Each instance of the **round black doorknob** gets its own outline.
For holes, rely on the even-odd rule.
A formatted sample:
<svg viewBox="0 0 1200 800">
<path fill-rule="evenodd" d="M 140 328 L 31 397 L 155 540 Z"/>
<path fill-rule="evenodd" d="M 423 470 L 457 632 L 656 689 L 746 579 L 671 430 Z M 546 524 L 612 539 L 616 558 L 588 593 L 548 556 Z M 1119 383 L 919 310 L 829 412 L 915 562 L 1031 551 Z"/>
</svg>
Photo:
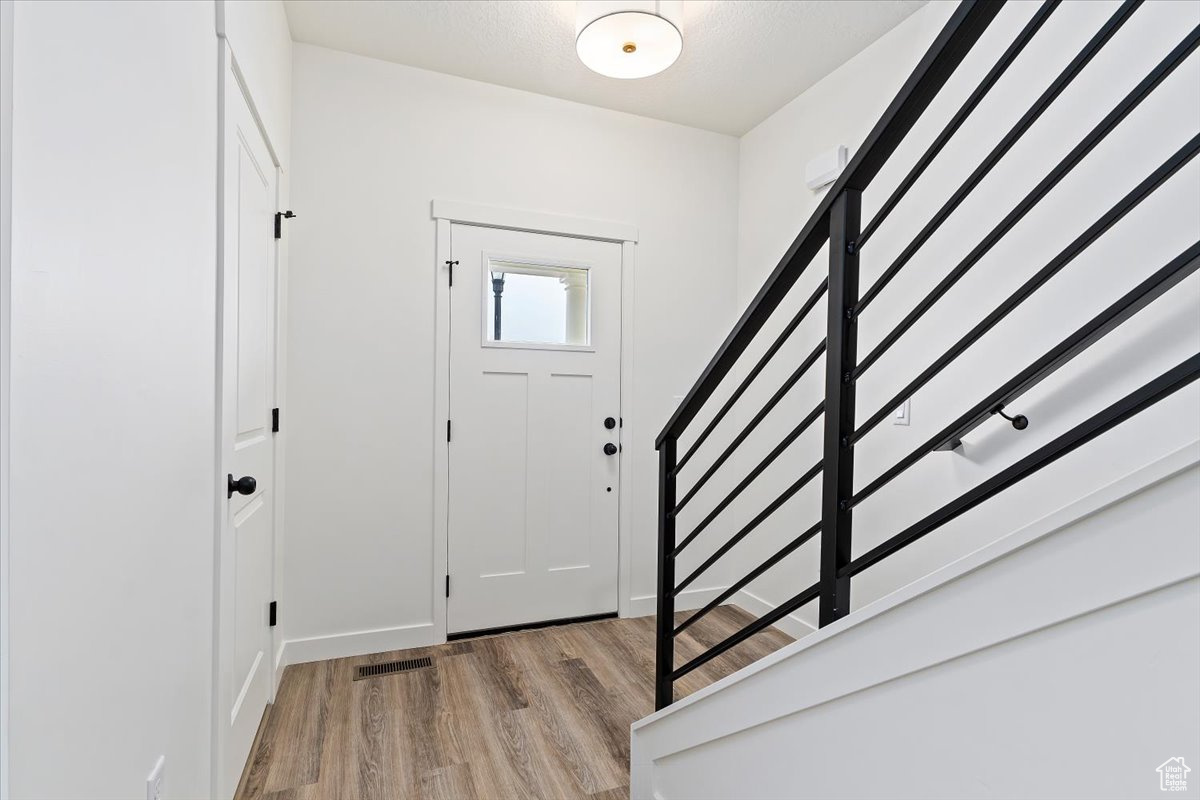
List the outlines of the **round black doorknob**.
<svg viewBox="0 0 1200 800">
<path fill-rule="evenodd" d="M 250 476 L 244 476 L 235 480 L 232 474 L 228 474 L 227 497 L 231 498 L 235 492 L 244 495 L 252 495 L 256 490 L 256 479 Z"/>
<path fill-rule="evenodd" d="M 604 454 L 610 456 L 614 455 L 619 451 L 616 445 L 610 442 L 605 444 L 603 450 Z"/>
<path fill-rule="evenodd" d="M 616 427 L 616 421 L 612 416 L 606 417 L 603 424 L 605 428 L 611 430 Z"/>
</svg>

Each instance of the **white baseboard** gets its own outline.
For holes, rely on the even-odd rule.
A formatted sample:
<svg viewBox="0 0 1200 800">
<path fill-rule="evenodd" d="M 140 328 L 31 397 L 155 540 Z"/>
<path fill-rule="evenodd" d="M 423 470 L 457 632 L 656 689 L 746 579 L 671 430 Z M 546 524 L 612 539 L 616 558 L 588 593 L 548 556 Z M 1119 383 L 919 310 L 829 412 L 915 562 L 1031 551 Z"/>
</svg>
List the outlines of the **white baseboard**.
<svg viewBox="0 0 1200 800">
<path fill-rule="evenodd" d="M 776 609 L 777 605 L 771 603 L 742 588 L 731 599 L 733 604 L 755 617 L 759 618 Z M 816 628 L 795 614 L 790 614 L 776 622 L 773 626 L 793 637 L 799 639 L 813 632 Z"/>
<path fill-rule="evenodd" d="M 285 640 L 276 655 L 276 675 L 289 665 L 338 658 L 352 657 L 388 651 L 428 646 L 439 643 L 432 623 Z M 676 609 L 680 611 L 697 609 L 708 603 L 726 587 L 711 587 L 683 591 L 676 599 Z M 657 602 L 655 594 L 630 598 L 630 617 L 655 615 Z"/>
<path fill-rule="evenodd" d="M 709 588 L 691 589 L 683 591 L 676 597 L 675 604 L 676 611 L 691 610 L 697 609 L 705 605 L 728 587 L 711 587 Z M 657 614 L 657 598 L 655 594 L 630 598 L 630 617 L 650 616 Z"/>
<path fill-rule="evenodd" d="M 676 611 L 694 610 L 704 606 L 724 591 L 726 587 L 711 587 L 698 589 L 685 590 L 676 599 Z M 756 617 L 760 617 L 775 609 L 775 605 L 743 589 L 733 595 L 727 602 L 738 607 Z M 797 640 L 817 629 L 796 615 L 789 615 L 773 625 Z M 634 617 L 655 615 L 657 611 L 657 602 L 655 594 L 631 598 L 629 616 Z"/>
<path fill-rule="evenodd" d="M 277 693 L 282 679 L 283 670 L 287 665 L 287 641 L 281 642 L 274 655 L 273 672 L 274 692 Z"/>
<path fill-rule="evenodd" d="M 284 644 L 279 657 L 279 668 L 292 664 L 364 655 L 381 652 L 427 646 L 437 643 L 432 622 L 413 625 L 287 640 Z"/>
</svg>

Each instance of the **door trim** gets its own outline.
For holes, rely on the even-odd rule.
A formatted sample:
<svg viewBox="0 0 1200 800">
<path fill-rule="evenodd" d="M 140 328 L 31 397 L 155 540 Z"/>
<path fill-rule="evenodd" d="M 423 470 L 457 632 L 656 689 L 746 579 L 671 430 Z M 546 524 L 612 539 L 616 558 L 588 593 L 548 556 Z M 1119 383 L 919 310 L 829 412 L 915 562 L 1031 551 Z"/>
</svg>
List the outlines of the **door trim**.
<svg viewBox="0 0 1200 800">
<path fill-rule="evenodd" d="M 636 226 L 627 223 L 599 220 L 524 210 L 490 206 L 435 198 L 432 202 L 432 217 L 437 220 L 482 226 L 617 242 L 637 242 L 639 234 Z"/>
<path fill-rule="evenodd" d="M 12 97 L 13 81 L 14 5 L 8 2 L 0 2 L 0 800 L 9 798 L 9 689 L 10 547 L 9 514 L 10 432 L 11 290 Z"/>
<path fill-rule="evenodd" d="M 435 199 L 430 204 L 436 225 L 435 270 L 435 393 L 433 430 L 433 558 L 431 575 L 434 643 L 447 642 L 447 600 L 444 589 L 448 566 L 449 443 L 445 436 L 450 404 L 450 291 L 447 262 L 450 258 L 450 230 L 453 223 L 616 242 L 621 244 L 621 294 L 620 397 L 622 422 L 620 442 L 634 442 L 633 383 L 634 301 L 638 228 L 630 224 Z M 619 454 L 618 513 L 618 615 L 624 617 L 631 616 L 632 520 L 634 469 L 632 448 L 623 448 Z"/>
</svg>

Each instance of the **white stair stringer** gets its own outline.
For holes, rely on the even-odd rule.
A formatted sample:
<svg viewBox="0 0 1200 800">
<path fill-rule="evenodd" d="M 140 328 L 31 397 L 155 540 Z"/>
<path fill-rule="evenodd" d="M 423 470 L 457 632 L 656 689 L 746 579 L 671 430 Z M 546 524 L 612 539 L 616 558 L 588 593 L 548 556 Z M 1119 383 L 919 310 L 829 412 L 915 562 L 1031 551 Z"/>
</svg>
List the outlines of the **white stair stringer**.
<svg viewBox="0 0 1200 800">
<path fill-rule="evenodd" d="M 1159 797 L 1157 766 L 1174 757 L 1200 760 L 1200 484 L 1200 441 L 1188 445 L 632 725 L 631 796 L 635 800 L 811 798 Z M 1196 797 L 1198 776 L 1186 795 Z"/>
</svg>

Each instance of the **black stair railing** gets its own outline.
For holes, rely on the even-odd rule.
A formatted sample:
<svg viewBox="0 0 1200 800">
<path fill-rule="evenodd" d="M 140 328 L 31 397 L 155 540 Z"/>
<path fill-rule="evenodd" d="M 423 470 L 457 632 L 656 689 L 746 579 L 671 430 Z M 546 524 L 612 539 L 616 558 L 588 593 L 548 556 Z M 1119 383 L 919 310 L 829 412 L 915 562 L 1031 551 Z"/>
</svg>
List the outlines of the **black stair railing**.
<svg viewBox="0 0 1200 800">
<path fill-rule="evenodd" d="M 892 397 L 857 423 L 856 382 L 921 318 L 1200 45 L 1200 26 L 1187 33 L 1144 79 L 1110 110 L 871 351 L 859 357 L 856 334 L 862 313 L 921 250 L 923 245 L 1138 9 L 1142 0 L 1125 0 L 880 275 L 860 296 L 858 258 L 864 246 L 1058 7 L 1060 0 L 1044 2 L 867 223 L 860 219 L 862 194 L 1003 7 L 996 0 L 964 0 L 776 267 L 656 440 L 660 463 L 658 584 L 655 701 L 659 710 L 673 701 L 674 682 L 810 602 L 817 601 L 820 626 L 848 615 L 853 577 L 1200 377 L 1200 353 L 1193 356 L 856 558 L 851 553 L 854 508 L 931 452 L 956 448 L 967 433 L 1002 409 L 1200 268 L 1200 241 L 1190 247 L 982 399 L 856 493 L 854 489 L 854 445 L 1068 265 L 1198 154 L 1199 132 Z M 680 666 L 675 665 L 675 637 L 814 537 L 821 543 L 817 580 L 779 606 Z M 682 622 L 675 622 L 675 598 L 819 475 L 821 479 L 820 518 Z M 823 355 L 825 364 L 824 397 L 679 540 L 676 528 L 679 512 L 719 473 L 742 443 Z M 681 581 L 676 574 L 677 559 L 797 438 L 824 417 L 822 458 L 752 516 Z M 823 299 L 827 333 L 679 498 L 678 476 Z M 828 274 L 748 371 L 680 458 L 678 442 L 825 244 L 829 246 Z"/>
</svg>

